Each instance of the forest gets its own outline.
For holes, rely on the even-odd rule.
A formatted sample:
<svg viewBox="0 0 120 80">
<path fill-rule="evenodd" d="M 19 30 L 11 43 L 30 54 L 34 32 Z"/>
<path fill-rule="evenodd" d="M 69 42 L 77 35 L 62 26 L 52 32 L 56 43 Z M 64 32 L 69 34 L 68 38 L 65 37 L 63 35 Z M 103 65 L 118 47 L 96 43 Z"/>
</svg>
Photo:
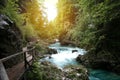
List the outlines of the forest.
<svg viewBox="0 0 120 80">
<path fill-rule="evenodd" d="M 48 56 L 48 53 L 51 59 L 51 53 L 52 55 L 55 51 L 56 50 L 52 50 L 61 46 L 64 47 L 72 47 L 72 48 L 76 47 L 82 49 L 83 49 L 87 52 L 83 55 L 79 54 L 75 59 L 77 62 L 81 64 L 74 67 L 70 65 L 64 67 L 66 71 L 70 69 L 70 72 L 61 71 L 49 62 L 41 62 L 39 65 L 39 61 L 35 61 L 32 66 L 32 71 L 28 71 L 27 75 L 28 79 L 26 80 L 108 80 L 110 79 L 93 79 L 89 78 L 89 69 L 98 69 L 108 71 L 117 74 L 119 78 L 113 79 L 110 80 L 120 80 L 120 31 L 119 33 L 120 27 L 120 0 L 0 0 L 0 59 L 1 59 L 14 53 L 21 51 L 23 46 L 24 46 L 30 42 L 39 41 L 37 45 L 34 45 L 37 47 L 37 51 L 41 53 L 42 51 L 42 57 L 47 54 Z M 19 63 L 19 59 L 22 62 L 21 57 L 16 57 L 16 58 L 9 61 L 4 64 L 6 68 L 11 67 L 16 64 Z M 48 45 L 55 44 L 58 40 L 61 45 L 56 47 L 56 48 L 48 49 Z M 79 67 L 80 67 L 80 71 L 78 70 L 81 74 L 80 75 L 82 76 L 77 76 L 75 75 Z M 76 52 L 80 53 L 78 52 L 80 51 L 75 49 L 71 52 Z M 85 72 L 85 70 L 88 70 L 88 73 Z M 40 57 L 38 57 L 38 60 L 40 60 Z M 9 62 L 13 62 L 14 63 L 9 63 Z M 47 73 L 50 72 L 50 74 Z M 52 51 L 53 53 L 50 52 Z M 48 66 L 50 67 L 45 67 Z"/>
</svg>

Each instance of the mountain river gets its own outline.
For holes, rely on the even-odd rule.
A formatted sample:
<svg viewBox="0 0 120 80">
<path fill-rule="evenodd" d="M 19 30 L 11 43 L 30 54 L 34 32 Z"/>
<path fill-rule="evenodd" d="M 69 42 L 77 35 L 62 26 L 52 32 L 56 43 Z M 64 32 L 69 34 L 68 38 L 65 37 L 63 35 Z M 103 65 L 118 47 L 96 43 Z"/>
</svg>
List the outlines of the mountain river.
<svg viewBox="0 0 120 80">
<path fill-rule="evenodd" d="M 59 42 L 57 42 L 55 43 L 50 45 L 49 48 L 57 50 L 57 54 L 53 54 L 52 53 L 51 58 L 47 57 L 43 59 L 46 60 L 56 65 L 58 66 L 56 67 L 62 68 L 66 66 L 67 65 L 80 65 L 75 59 L 79 54 L 83 55 L 87 52 L 83 49 L 82 49 L 75 47 L 61 46 Z M 92 80 L 120 80 L 120 76 L 115 74 L 115 73 L 110 72 L 102 70 L 98 70 L 90 69 L 89 70 L 90 75 L 89 73 L 89 79 Z M 73 52 L 71 51 L 76 50 L 78 51 Z"/>
</svg>

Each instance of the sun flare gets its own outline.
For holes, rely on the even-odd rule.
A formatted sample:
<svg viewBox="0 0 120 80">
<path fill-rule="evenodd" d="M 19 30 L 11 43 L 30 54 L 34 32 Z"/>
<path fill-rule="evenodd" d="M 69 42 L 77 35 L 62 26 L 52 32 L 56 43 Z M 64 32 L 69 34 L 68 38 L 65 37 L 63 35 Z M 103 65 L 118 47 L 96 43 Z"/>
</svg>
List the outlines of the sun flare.
<svg viewBox="0 0 120 80">
<path fill-rule="evenodd" d="M 56 6 L 57 0 L 52 1 L 54 0 L 45 0 L 44 5 L 46 9 L 45 10 L 47 17 L 48 21 L 50 21 L 54 20 L 57 15 L 57 10 Z"/>
</svg>

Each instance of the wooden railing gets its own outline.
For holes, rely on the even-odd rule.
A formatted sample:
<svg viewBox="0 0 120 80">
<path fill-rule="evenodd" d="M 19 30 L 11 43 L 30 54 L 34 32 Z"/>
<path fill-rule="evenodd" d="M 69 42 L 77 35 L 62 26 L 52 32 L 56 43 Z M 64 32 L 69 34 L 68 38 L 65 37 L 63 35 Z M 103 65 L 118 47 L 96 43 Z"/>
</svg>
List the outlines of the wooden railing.
<svg viewBox="0 0 120 80">
<path fill-rule="evenodd" d="M 33 47 L 33 43 L 28 45 L 26 46 L 28 47 L 24 47 L 23 50 L 24 51 L 19 52 L 4 58 L 0 59 L 0 80 L 9 80 L 6 70 L 3 64 L 3 62 L 8 61 L 8 60 L 13 58 L 22 54 L 25 56 L 23 56 L 24 62 L 25 71 L 24 69 L 25 72 L 29 67 L 34 59 L 35 55 L 35 53 L 31 51 L 34 51 L 35 47 L 34 45 Z M 30 53 L 29 54 L 29 52 L 30 52 Z"/>
</svg>

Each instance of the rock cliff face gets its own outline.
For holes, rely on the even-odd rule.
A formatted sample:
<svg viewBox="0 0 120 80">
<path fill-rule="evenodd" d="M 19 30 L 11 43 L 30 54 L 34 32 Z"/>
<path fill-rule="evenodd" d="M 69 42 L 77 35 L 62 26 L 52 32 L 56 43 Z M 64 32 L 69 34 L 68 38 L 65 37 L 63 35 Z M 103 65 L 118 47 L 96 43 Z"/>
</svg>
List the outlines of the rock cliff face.
<svg viewBox="0 0 120 80">
<path fill-rule="evenodd" d="M 2 58 L 13 54 L 18 52 L 22 50 L 22 36 L 19 29 L 16 27 L 15 23 L 6 16 L 1 14 L 0 15 L 0 58 Z M 6 62 L 10 63 L 8 62 L 12 63 L 10 62 L 15 63 L 16 63 L 16 60 L 20 58 L 15 58 L 13 59 L 12 59 Z"/>
<path fill-rule="evenodd" d="M 5 7 L 6 1 L 7 0 L 1 0 L 0 3 L 0 7 L 1 9 L 4 5 Z"/>
</svg>

